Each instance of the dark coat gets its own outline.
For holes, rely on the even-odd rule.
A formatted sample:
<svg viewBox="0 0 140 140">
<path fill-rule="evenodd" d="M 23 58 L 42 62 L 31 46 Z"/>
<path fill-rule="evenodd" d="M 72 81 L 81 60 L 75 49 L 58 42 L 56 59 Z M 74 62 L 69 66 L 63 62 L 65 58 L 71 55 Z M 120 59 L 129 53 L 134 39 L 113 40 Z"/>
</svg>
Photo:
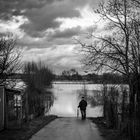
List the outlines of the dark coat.
<svg viewBox="0 0 140 140">
<path fill-rule="evenodd" d="M 86 110 L 87 104 L 87 102 L 86 101 L 82 99 L 79 104 L 78 108 L 80 108 L 82 110 Z"/>
</svg>

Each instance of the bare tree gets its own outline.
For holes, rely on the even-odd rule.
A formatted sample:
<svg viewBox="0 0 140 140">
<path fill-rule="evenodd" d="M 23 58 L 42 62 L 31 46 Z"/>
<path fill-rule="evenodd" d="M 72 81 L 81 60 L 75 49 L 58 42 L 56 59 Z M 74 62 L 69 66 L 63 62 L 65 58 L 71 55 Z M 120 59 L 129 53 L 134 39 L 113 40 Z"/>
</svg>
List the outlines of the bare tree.
<svg viewBox="0 0 140 140">
<path fill-rule="evenodd" d="M 97 11 L 104 19 L 109 21 L 109 23 L 107 27 L 106 26 L 106 31 L 112 32 L 111 35 L 99 36 L 93 36 L 95 35 L 91 36 L 96 38 L 96 40 L 90 45 L 89 45 L 82 43 L 81 44 L 83 48 L 82 48 L 85 53 L 85 57 L 84 62 L 87 66 L 91 66 L 96 70 L 102 70 L 103 68 L 110 71 L 116 71 L 120 73 L 125 75 L 130 76 L 130 72 L 131 73 L 138 71 L 139 63 L 138 59 L 139 47 L 139 40 L 133 39 L 137 37 L 139 37 L 139 33 L 134 32 L 136 31 L 139 32 L 139 15 L 134 12 L 130 12 L 134 9 L 131 10 L 131 3 L 127 2 L 125 1 L 127 0 L 113 0 L 109 1 L 109 2 L 107 6 L 106 6 L 102 3 Z M 137 67 L 136 64 L 133 63 L 137 63 Z M 135 45 L 134 44 L 137 44 L 137 46 Z M 133 45 L 132 44 L 133 41 Z"/>
<path fill-rule="evenodd" d="M 138 87 L 140 79 L 140 45 L 140 11 L 139 1 L 135 0 L 110 0 L 106 3 L 100 3 L 99 7 L 96 11 L 101 17 L 103 19 L 107 21 L 108 25 L 106 26 L 106 30 L 107 34 L 102 36 L 98 36 L 92 35 L 92 40 L 94 37 L 94 39 L 91 44 L 87 44 L 80 42 L 84 56 L 84 61 L 85 65 L 91 68 L 91 67 L 95 70 L 103 70 L 121 73 L 127 77 L 130 90 L 130 118 L 132 123 L 133 123 L 135 111 L 135 105 L 137 101 L 138 107 L 140 104 L 139 89 Z"/>
<path fill-rule="evenodd" d="M 12 35 L 7 35 L 0 38 L 0 83 L 3 84 L 7 85 L 7 82 L 10 81 L 10 82 L 15 79 L 12 79 L 8 80 L 10 76 L 14 75 L 14 74 L 20 70 L 21 66 L 21 62 L 20 60 L 21 56 L 21 52 L 16 45 L 16 40 L 14 36 Z"/>
</svg>

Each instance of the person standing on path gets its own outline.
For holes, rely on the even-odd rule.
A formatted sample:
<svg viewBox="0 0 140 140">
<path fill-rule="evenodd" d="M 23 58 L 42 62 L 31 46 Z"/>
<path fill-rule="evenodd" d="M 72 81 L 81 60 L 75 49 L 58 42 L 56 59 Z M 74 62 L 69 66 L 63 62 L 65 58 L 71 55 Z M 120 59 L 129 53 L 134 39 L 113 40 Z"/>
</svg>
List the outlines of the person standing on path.
<svg viewBox="0 0 140 140">
<path fill-rule="evenodd" d="M 83 96 L 82 99 L 79 103 L 78 108 L 80 108 L 82 119 L 82 120 L 86 119 L 86 112 L 87 102 L 84 98 Z"/>
</svg>

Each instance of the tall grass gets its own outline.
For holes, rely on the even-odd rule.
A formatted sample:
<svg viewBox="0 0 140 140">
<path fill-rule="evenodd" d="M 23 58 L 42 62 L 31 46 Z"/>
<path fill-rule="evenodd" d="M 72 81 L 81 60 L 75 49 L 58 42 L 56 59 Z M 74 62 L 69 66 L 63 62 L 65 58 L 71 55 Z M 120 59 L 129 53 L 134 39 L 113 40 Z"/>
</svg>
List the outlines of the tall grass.
<svg viewBox="0 0 140 140">
<path fill-rule="evenodd" d="M 106 85 L 104 85 L 103 90 L 103 107 L 104 111 L 103 109 L 104 118 L 106 119 L 108 127 L 115 128 L 119 128 L 120 126 L 120 124 L 124 123 L 124 117 L 126 121 L 126 119 L 128 115 L 128 103 L 129 105 L 128 98 L 128 92 L 126 88 L 125 87 L 121 88 L 123 87 L 117 87 L 113 86 L 109 87 Z"/>
</svg>

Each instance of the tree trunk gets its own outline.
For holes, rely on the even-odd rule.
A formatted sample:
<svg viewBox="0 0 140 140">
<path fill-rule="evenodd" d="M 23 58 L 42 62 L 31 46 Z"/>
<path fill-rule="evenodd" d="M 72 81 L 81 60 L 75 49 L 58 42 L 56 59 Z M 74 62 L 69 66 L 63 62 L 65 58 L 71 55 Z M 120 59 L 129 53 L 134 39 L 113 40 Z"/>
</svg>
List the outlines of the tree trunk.
<svg viewBox="0 0 140 140">
<path fill-rule="evenodd" d="M 137 97 L 136 102 L 137 100 L 136 107 L 136 140 L 140 139 L 140 73 L 137 77 Z"/>
<path fill-rule="evenodd" d="M 30 121 L 29 120 L 29 109 L 28 96 L 28 92 L 26 90 L 25 95 L 25 114 L 26 122 Z"/>
</svg>

